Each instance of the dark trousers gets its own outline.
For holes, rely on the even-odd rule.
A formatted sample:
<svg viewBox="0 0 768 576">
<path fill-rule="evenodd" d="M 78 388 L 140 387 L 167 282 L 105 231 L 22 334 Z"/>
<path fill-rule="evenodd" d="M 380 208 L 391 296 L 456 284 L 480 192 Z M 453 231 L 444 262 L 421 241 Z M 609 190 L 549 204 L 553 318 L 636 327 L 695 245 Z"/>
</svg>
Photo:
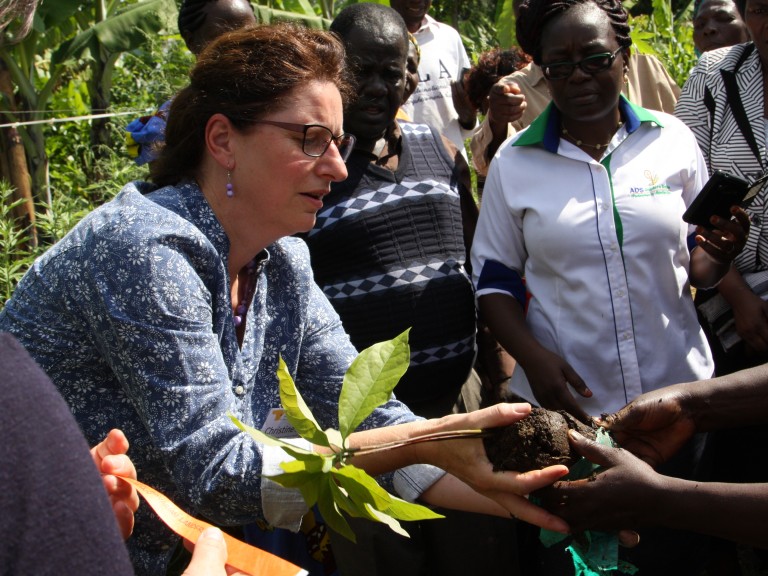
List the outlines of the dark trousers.
<svg viewBox="0 0 768 576">
<path fill-rule="evenodd" d="M 396 534 L 382 524 L 354 518 L 349 520 L 357 539 L 357 545 L 331 531 L 331 540 L 340 576 L 471 576 L 475 575 L 492 576 L 520 576 L 516 542 L 518 521 L 458 511 L 438 509 L 439 513 L 447 515 L 444 519 L 403 524 L 412 538 L 405 538 Z"/>
</svg>

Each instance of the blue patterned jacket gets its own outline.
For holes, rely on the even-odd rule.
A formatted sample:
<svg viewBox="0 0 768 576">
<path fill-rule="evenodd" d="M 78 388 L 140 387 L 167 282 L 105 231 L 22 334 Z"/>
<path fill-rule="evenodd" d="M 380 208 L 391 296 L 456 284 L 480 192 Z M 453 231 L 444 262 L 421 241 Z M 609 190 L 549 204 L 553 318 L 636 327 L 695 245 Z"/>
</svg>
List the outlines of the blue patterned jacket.
<svg viewBox="0 0 768 576">
<path fill-rule="evenodd" d="M 130 454 L 141 480 L 163 492 L 186 510 L 220 525 L 245 524 L 263 518 L 261 475 L 263 448 L 241 433 L 225 414 L 230 411 L 247 424 L 260 429 L 271 409 L 281 406 L 276 375 L 278 355 L 282 355 L 300 390 L 322 427 L 338 427 L 337 402 L 343 375 L 356 353 L 331 306 L 313 281 L 305 243 L 290 237 L 272 244 L 260 271 L 241 349 L 234 329 L 227 269 L 228 239 L 197 185 L 190 182 L 153 191 L 145 184 L 131 183 L 112 201 L 89 214 L 70 233 L 35 262 L 0 315 L 0 329 L 13 333 L 58 386 L 91 445 L 99 441 L 114 427 L 122 428 L 131 442 Z M 145 505 L 140 507 L 134 536 L 128 542 L 137 574 L 161 574 L 176 541 Z M 394 424 L 416 419 L 401 403 L 393 399 L 369 416 L 363 428 Z"/>
</svg>

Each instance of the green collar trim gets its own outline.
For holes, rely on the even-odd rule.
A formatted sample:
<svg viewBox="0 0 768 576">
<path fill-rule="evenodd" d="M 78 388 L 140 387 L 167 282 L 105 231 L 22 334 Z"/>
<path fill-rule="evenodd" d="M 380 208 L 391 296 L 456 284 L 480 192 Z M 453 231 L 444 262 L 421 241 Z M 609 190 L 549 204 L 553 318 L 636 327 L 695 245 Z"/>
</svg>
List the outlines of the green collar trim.
<svg viewBox="0 0 768 576">
<path fill-rule="evenodd" d="M 559 145 L 561 113 L 552 101 L 545 109 L 515 141 L 512 146 L 540 146 L 555 154 Z M 663 125 L 652 112 L 632 103 L 622 94 L 619 100 L 619 108 L 621 116 L 624 120 L 628 134 L 632 133 L 639 128 L 642 123 L 650 123 L 662 129 Z"/>
</svg>

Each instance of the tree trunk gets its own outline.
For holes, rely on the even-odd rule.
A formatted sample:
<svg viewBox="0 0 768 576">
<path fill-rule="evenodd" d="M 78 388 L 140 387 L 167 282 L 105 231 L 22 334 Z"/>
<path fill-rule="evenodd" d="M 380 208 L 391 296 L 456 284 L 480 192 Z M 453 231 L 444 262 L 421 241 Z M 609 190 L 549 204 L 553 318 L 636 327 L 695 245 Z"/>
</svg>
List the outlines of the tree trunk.
<svg viewBox="0 0 768 576">
<path fill-rule="evenodd" d="M 14 215 L 20 227 L 28 229 L 29 233 L 29 242 L 33 247 L 37 247 L 37 233 L 35 225 L 35 209 L 25 151 L 19 132 L 16 128 L 11 127 L 0 130 L 0 164 L 3 179 L 7 180 L 13 187 L 12 201 L 23 200 L 23 202 L 14 209 Z M 13 85 L 8 70 L 0 59 L 0 91 L 5 95 L 10 110 L 14 110 L 14 94 Z M 7 116 L 2 116 L 4 123 L 8 120 Z"/>
</svg>

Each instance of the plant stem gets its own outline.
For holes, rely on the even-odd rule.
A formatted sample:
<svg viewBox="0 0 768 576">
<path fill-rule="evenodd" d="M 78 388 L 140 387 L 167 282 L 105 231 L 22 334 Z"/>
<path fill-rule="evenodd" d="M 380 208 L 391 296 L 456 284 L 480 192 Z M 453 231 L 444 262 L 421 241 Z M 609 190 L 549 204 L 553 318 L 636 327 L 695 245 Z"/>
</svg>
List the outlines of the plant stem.
<svg viewBox="0 0 768 576">
<path fill-rule="evenodd" d="M 491 432 L 477 429 L 470 429 L 466 430 L 462 430 L 432 433 L 403 440 L 394 441 L 363 448 L 350 448 L 345 450 L 345 456 L 358 456 L 372 454 L 417 443 L 466 438 L 464 439 L 479 438 L 488 436 Z"/>
</svg>

